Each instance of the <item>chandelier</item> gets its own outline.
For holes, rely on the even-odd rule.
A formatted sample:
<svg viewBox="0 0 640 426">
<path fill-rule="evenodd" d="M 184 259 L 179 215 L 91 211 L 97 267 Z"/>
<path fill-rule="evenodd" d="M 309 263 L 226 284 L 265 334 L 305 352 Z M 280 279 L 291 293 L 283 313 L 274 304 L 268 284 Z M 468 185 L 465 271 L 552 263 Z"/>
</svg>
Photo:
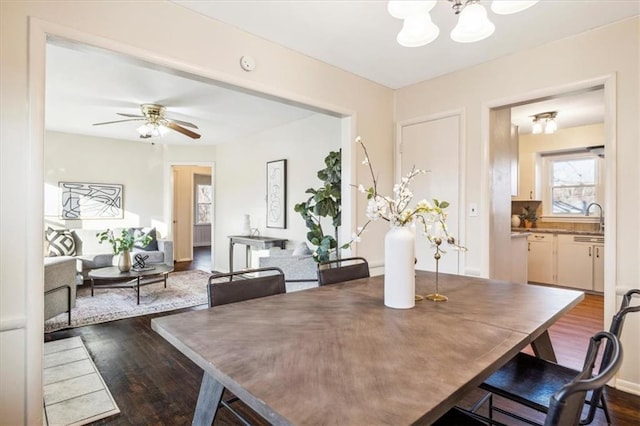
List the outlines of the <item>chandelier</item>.
<svg viewBox="0 0 640 426">
<path fill-rule="evenodd" d="M 388 4 L 388 12 L 395 18 L 404 20 L 403 26 L 397 37 L 398 44 L 408 47 L 418 47 L 428 44 L 438 37 L 440 30 L 431 20 L 430 12 L 436 4 L 436 0 L 413 1 L 409 0 L 391 0 Z M 456 42 L 465 43 L 480 41 L 490 36 L 495 31 L 495 26 L 489 19 L 485 7 L 481 5 L 479 0 L 448 0 L 452 5 L 453 12 L 459 16 L 457 24 L 450 34 L 451 38 Z M 517 13 L 534 5 L 539 0 L 492 0 L 491 9 L 494 13 L 503 15 Z"/>
<path fill-rule="evenodd" d="M 530 116 L 533 120 L 532 125 L 532 134 L 539 134 L 543 133 L 548 134 L 553 134 L 557 129 L 557 125 L 556 118 L 558 113 L 555 111 L 550 111 L 537 114 Z"/>
</svg>

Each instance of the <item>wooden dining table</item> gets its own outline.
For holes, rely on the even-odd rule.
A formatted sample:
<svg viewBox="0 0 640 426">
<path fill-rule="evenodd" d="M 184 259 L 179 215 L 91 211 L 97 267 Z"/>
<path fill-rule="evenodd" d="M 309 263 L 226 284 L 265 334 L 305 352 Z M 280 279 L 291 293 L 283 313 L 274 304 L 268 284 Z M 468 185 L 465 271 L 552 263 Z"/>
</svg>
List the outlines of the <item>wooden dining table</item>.
<svg viewBox="0 0 640 426">
<path fill-rule="evenodd" d="M 330 424 L 359 425 L 431 423 L 440 417 L 514 355 L 531 343 L 539 356 L 553 359 L 554 355 L 547 329 L 585 296 L 579 291 L 444 274 L 439 275 L 439 291 L 450 298 L 445 302 L 420 301 L 410 310 L 386 308 L 383 302 L 383 277 L 374 277 L 151 319 L 153 329 L 205 371 L 192 424 L 212 424 L 222 391 L 225 387 L 273 425 L 307 425 Z M 423 295 L 435 291 L 435 274 L 419 271 L 416 275 L 416 293 Z"/>
</svg>

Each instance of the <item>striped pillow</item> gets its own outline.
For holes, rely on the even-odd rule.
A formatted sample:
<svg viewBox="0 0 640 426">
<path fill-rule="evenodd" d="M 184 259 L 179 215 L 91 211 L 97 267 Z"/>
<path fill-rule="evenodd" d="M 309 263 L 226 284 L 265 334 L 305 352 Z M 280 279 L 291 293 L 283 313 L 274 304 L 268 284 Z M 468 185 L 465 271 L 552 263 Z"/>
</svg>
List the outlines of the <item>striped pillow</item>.
<svg viewBox="0 0 640 426">
<path fill-rule="evenodd" d="M 49 244 L 48 256 L 75 256 L 76 252 L 75 241 L 70 231 L 65 229 L 57 230 L 48 227 L 44 234 Z"/>
</svg>

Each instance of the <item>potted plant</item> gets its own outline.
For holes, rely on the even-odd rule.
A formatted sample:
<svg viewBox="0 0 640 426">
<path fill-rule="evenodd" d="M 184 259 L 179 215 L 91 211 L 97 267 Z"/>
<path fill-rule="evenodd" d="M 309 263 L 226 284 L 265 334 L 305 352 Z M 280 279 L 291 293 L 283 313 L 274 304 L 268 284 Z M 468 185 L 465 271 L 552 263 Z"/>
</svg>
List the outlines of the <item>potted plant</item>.
<svg viewBox="0 0 640 426">
<path fill-rule="evenodd" d="M 151 235 L 145 234 L 136 235 L 131 229 L 122 229 L 119 237 L 115 236 L 112 230 L 108 229 L 107 230 L 97 233 L 96 236 L 101 244 L 106 241 L 111 245 L 115 255 L 119 255 L 118 266 L 121 272 L 128 272 L 131 268 L 131 261 L 130 252 L 136 243 L 140 243 L 144 246 L 148 245 L 152 239 Z"/>
<path fill-rule="evenodd" d="M 311 195 L 306 201 L 295 205 L 294 210 L 302 216 L 308 229 L 307 240 L 317 247 L 313 254 L 314 261 L 319 262 L 329 260 L 331 252 L 336 249 L 336 257 L 340 257 L 338 246 L 338 229 L 341 225 L 341 151 L 331 151 L 325 158 L 326 167 L 318 171 L 317 175 L 324 185 L 318 189 L 310 188 L 304 192 Z M 321 217 L 331 217 L 334 235 L 326 234 L 322 229 Z"/>
<path fill-rule="evenodd" d="M 522 212 L 519 216 L 521 220 L 524 225 L 524 227 L 528 229 L 533 227 L 538 219 L 538 218 L 537 214 L 535 210 L 531 210 L 529 206 L 525 206 L 527 207 L 524 207 Z"/>
</svg>

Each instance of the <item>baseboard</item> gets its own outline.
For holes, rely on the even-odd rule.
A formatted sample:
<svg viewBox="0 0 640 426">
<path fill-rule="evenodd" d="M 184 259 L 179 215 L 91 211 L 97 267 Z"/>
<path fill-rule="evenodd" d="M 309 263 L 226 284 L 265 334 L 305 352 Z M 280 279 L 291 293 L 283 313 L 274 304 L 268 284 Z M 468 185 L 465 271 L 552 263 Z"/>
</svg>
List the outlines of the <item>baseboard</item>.
<svg viewBox="0 0 640 426">
<path fill-rule="evenodd" d="M 620 379 L 616 379 L 615 386 L 616 389 L 635 395 L 640 396 L 640 384 Z"/>
</svg>

